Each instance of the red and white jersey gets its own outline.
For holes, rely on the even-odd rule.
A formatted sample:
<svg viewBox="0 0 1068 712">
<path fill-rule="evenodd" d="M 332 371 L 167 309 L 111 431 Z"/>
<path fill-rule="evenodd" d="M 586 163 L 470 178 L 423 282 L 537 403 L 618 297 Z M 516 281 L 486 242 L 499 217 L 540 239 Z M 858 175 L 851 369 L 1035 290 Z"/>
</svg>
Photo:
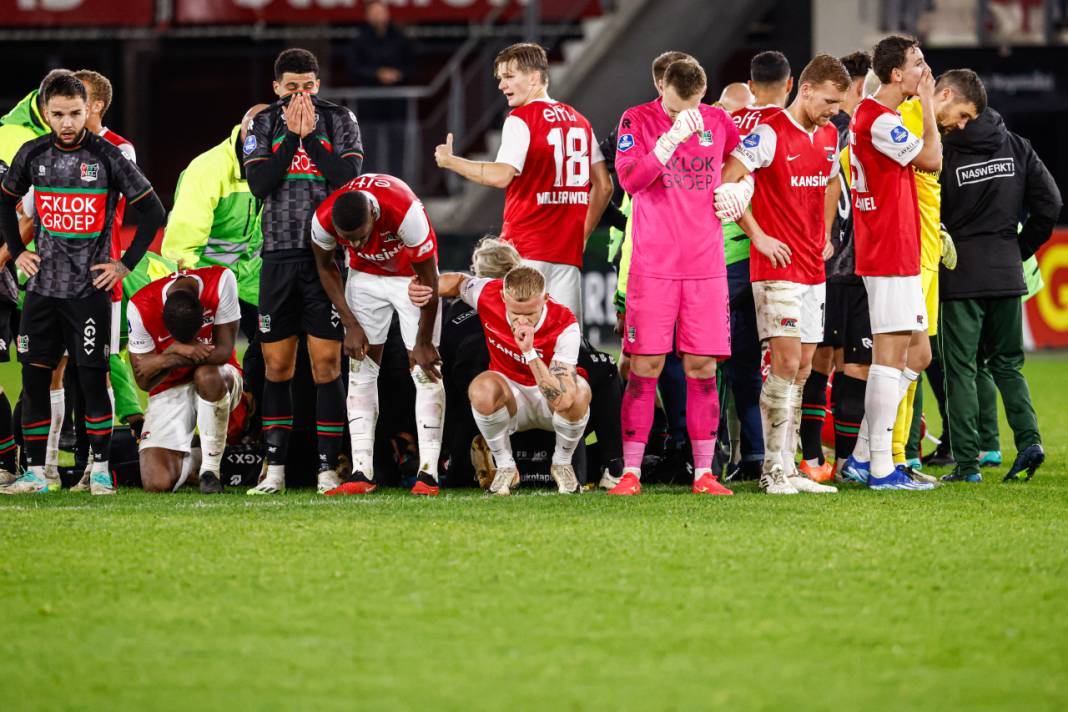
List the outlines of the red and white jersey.
<svg viewBox="0 0 1068 712">
<path fill-rule="evenodd" d="M 822 254 L 826 240 L 824 201 L 828 181 L 837 177 L 839 170 L 838 131 L 831 123 L 810 132 L 804 129 L 787 110 L 766 117 L 731 153 L 751 172 L 756 172 L 755 190 L 751 205 L 754 218 L 766 233 L 786 243 L 791 249 L 791 262 L 786 267 L 775 268 L 766 257 L 750 246 L 751 281 L 784 280 L 801 284 L 818 284 L 825 281 L 825 269 Z"/>
<path fill-rule="evenodd" d="M 129 352 L 136 354 L 163 353 L 174 341 L 163 321 L 163 308 L 167 298 L 168 288 L 180 277 L 192 277 L 200 284 L 199 297 L 204 308 L 203 323 L 196 340 L 206 344 L 213 344 L 213 326 L 240 321 L 240 312 L 236 279 L 232 271 L 222 266 L 210 266 L 201 268 L 180 271 L 152 282 L 141 289 L 131 298 L 127 308 L 129 328 Z M 165 379 L 149 393 L 153 395 L 192 380 L 193 368 L 177 368 L 171 370 Z M 236 350 L 231 355 L 229 363 L 240 371 Z"/>
<path fill-rule="evenodd" d="M 506 189 L 503 224 L 500 237 L 513 243 L 523 258 L 582 267 L 584 228 L 589 200 L 591 165 L 605 161 L 591 127 L 584 116 L 568 105 L 547 98 L 533 101 L 512 111 L 504 122 L 501 145 L 495 161 L 513 166 L 518 173 Z"/>
<path fill-rule="evenodd" d="M 853 117 L 850 128 L 851 191 L 854 211 L 854 232 L 857 276 L 910 276 L 920 274 L 920 223 L 917 193 L 911 163 L 923 148 L 923 140 L 910 132 L 903 124 L 901 114 L 868 96 L 859 103 Z"/>
<path fill-rule="evenodd" d="M 120 196 L 115 210 L 109 255 L 110 259 L 120 259 L 122 255 L 121 230 L 126 202 L 125 196 Z M 104 126 L 100 131 L 100 136 L 118 148 L 128 160 L 136 164 L 136 152 L 133 143 Z M 121 302 L 123 294 L 121 279 L 112 287 L 112 302 Z"/>
<path fill-rule="evenodd" d="M 415 276 L 411 264 L 437 258 L 436 238 L 423 205 L 408 185 L 398 178 L 389 175 L 371 173 L 358 176 L 327 197 L 316 210 L 312 221 L 311 232 L 312 240 L 322 249 L 332 251 L 340 241 L 348 250 L 350 267 L 361 272 L 389 276 Z M 370 202 L 375 221 L 371 236 L 360 248 L 356 249 L 336 232 L 332 219 L 332 209 L 338 196 L 349 191 L 362 191 Z"/>
<path fill-rule="evenodd" d="M 471 278 L 464 279 L 461 289 L 461 298 L 478 312 L 483 328 L 490 357 L 490 370 L 500 373 L 513 382 L 526 386 L 536 386 L 536 380 L 514 338 L 503 299 L 503 279 Z M 577 365 L 581 334 L 576 318 L 568 308 L 548 298 L 543 313 L 536 326 L 534 336 L 534 348 L 547 365 L 555 361 L 571 365 Z"/>
<path fill-rule="evenodd" d="M 731 117 L 737 127 L 739 134 L 743 137 L 749 134 L 759 125 L 772 116 L 783 111 L 783 108 L 777 105 L 770 104 L 761 106 L 748 106 L 731 113 Z"/>
</svg>

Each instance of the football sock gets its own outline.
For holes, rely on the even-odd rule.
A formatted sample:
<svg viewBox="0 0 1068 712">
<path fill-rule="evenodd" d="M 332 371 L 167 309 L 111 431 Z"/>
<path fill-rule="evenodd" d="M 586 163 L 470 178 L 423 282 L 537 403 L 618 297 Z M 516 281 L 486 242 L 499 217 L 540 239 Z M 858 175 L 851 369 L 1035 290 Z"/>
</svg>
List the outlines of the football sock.
<svg viewBox="0 0 1068 712">
<path fill-rule="evenodd" d="M 512 453 L 509 432 L 509 426 L 511 418 L 505 406 L 489 414 L 482 414 L 472 406 L 472 413 L 477 426 L 493 455 L 495 466 L 499 469 L 516 467 Z"/>
<path fill-rule="evenodd" d="M 797 475 L 796 458 L 798 446 L 803 386 L 796 382 L 790 384 L 789 390 L 787 412 L 789 420 L 785 438 L 782 456 L 784 471 L 787 476 Z"/>
<path fill-rule="evenodd" d="M 899 384 L 903 373 L 898 369 L 889 366 L 874 364 L 870 368 L 865 399 L 865 409 L 869 432 L 871 475 L 875 477 L 886 477 L 895 470 L 891 452 L 893 427 L 897 412 L 900 390 Z"/>
<path fill-rule="evenodd" d="M 552 457 L 552 464 L 571 464 L 574 453 L 584 434 L 590 415 L 588 408 L 578 421 L 569 420 L 559 413 L 554 413 L 552 420 L 553 428 L 556 436 L 554 453 Z"/>
<path fill-rule="evenodd" d="M 16 471 L 17 446 L 14 440 L 13 433 L 12 411 L 10 403 L 5 392 L 0 387 L 0 468 L 12 473 Z"/>
<path fill-rule="evenodd" d="M 316 385 L 316 423 L 319 466 L 319 471 L 336 470 L 338 463 L 338 456 L 342 445 L 345 426 L 346 395 L 342 380 L 340 376 L 331 381 Z"/>
<path fill-rule="evenodd" d="M 202 460 L 199 473 L 210 472 L 220 476 L 221 462 L 225 448 L 230 408 L 230 398 L 228 394 L 217 401 L 208 401 L 197 395 L 197 410 L 196 416 L 202 451 Z M 193 459 L 189 457 L 184 459 Z"/>
<path fill-rule="evenodd" d="M 28 466 L 42 478 L 45 464 L 46 448 L 51 426 L 49 394 L 49 387 L 51 383 L 51 369 L 27 365 L 22 368 L 22 408 L 21 415 L 23 442 Z"/>
<path fill-rule="evenodd" d="M 85 403 L 85 425 L 91 451 L 93 455 L 93 472 L 108 472 L 108 464 L 113 424 L 113 411 L 107 391 L 107 368 L 79 367 L 79 380 Z"/>
<path fill-rule="evenodd" d="M 262 412 L 262 438 L 267 447 L 267 460 L 269 465 L 284 467 L 286 462 L 289 438 L 292 429 L 293 417 L 291 386 L 291 380 L 279 381 L 265 381 Z"/>
<path fill-rule="evenodd" d="M 441 380 L 435 381 L 426 376 L 422 368 L 416 365 L 410 373 L 415 386 L 415 414 L 420 465 L 419 469 L 433 478 L 436 483 L 438 479 L 438 467 L 441 448 L 445 406 L 445 390 Z"/>
<path fill-rule="evenodd" d="M 762 387 L 759 402 L 763 428 L 765 451 L 765 472 L 774 466 L 783 464 L 783 450 L 790 419 L 789 405 L 790 382 L 774 374 L 769 374 Z"/>
<path fill-rule="evenodd" d="M 834 378 L 832 389 L 832 401 L 835 436 L 835 447 L 836 461 L 842 465 L 848 457 L 853 454 L 864 413 L 864 403 L 866 382 L 838 372 Z"/>
<path fill-rule="evenodd" d="M 628 379 L 621 406 L 621 421 L 623 437 L 623 455 L 625 468 L 640 471 L 645 448 L 653 420 L 657 379 L 639 376 L 632 371 Z"/>
<path fill-rule="evenodd" d="M 711 468 L 719 426 L 720 406 L 715 376 L 703 379 L 686 377 L 687 429 L 693 455 L 695 481 L 698 477 L 697 469 L 706 470 Z"/>
<path fill-rule="evenodd" d="M 46 467 L 58 467 L 58 447 L 60 436 L 64 421 L 65 409 L 65 390 L 62 388 L 49 391 L 51 417 L 50 428 L 46 445 L 45 463 Z"/>
<path fill-rule="evenodd" d="M 827 375 L 813 370 L 804 385 L 802 396 L 802 413 L 800 427 L 800 438 L 803 458 L 811 464 L 822 465 L 824 460 L 822 445 L 822 432 L 825 420 L 827 403 L 826 398 Z"/>
<path fill-rule="evenodd" d="M 374 438 L 379 406 L 377 383 L 380 369 L 373 359 L 366 357 L 362 360 L 350 359 L 349 366 L 349 383 L 346 401 L 346 408 L 352 451 L 353 472 L 361 472 L 369 480 L 373 480 L 374 474 L 373 462 Z"/>
</svg>

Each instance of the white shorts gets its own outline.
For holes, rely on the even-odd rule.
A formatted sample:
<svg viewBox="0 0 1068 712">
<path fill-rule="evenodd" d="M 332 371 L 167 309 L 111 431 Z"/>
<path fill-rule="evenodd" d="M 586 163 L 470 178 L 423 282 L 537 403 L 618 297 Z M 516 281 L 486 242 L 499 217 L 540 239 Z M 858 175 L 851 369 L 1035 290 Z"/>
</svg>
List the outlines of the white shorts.
<svg viewBox="0 0 1068 712">
<path fill-rule="evenodd" d="M 800 338 L 802 343 L 819 343 L 823 341 L 824 329 L 826 283 L 810 285 L 781 280 L 756 281 L 752 284 L 759 337 L 762 341 L 774 337 L 787 337 Z"/>
<path fill-rule="evenodd" d="M 112 302 L 110 337 L 110 355 L 118 354 L 120 349 L 120 343 L 122 306 L 120 302 Z"/>
<path fill-rule="evenodd" d="M 919 331 L 928 331 L 927 308 L 920 275 L 911 276 L 864 276 L 863 281 L 867 292 L 872 334 Z"/>
<path fill-rule="evenodd" d="M 385 343 L 394 311 L 398 315 L 402 338 L 406 348 L 410 351 L 415 347 L 421 310 L 410 302 L 407 289 L 412 278 L 404 276 L 389 276 L 369 274 L 353 269 L 349 273 L 345 289 L 346 301 L 365 333 L 369 344 L 378 345 Z M 440 343 L 441 323 L 440 301 L 432 338 L 435 347 Z"/>
<path fill-rule="evenodd" d="M 554 300 L 569 308 L 576 317 L 581 328 L 582 322 L 582 280 L 581 271 L 576 266 L 535 260 L 523 260 L 523 264 L 537 269 L 545 276 L 547 292 Z"/>
<path fill-rule="evenodd" d="M 498 374 L 508 383 L 516 403 L 516 413 L 511 419 L 509 427 L 509 434 L 530 430 L 540 430 L 553 431 L 552 418 L 553 414 L 547 401 L 537 386 L 528 386 L 516 383 L 502 374 Z"/>
<path fill-rule="evenodd" d="M 197 396 L 194 382 L 189 382 L 150 396 L 147 405 L 139 450 L 157 447 L 184 453 L 190 453 L 197 417 Z M 232 376 L 232 385 L 229 395 L 231 413 L 241 403 L 243 383 L 242 374 L 232 364 L 225 364 L 220 367 L 223 373 Z"/>
</svg>

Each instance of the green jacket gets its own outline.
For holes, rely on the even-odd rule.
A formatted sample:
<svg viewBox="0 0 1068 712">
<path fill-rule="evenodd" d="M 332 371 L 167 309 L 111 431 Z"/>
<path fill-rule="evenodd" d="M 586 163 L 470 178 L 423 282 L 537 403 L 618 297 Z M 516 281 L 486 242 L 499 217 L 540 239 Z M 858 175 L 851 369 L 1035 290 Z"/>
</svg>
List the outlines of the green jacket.
<svg viewBox="0 0 1068 712">
<path fill-rule="evenodd" d="M 161 256 L 188 269 L 220 264 L 234 271 L 238 283 L 239 299 L 258 306 L 262 238 L 260 215 L 262 203 L 250 193 L 246 179 L 242 175 L 236 152 L 240 126 L 235 126 L 228 139 L 196 157 L 179 176 L 173 208 L 170 214 L 161 247 Z M 167 276 L 154 267 L 149 274 L 154 279 Z"/>
<path fill-rule="evenodd" d="M 21 146 L 26 142 L 49 133 L 51 129 L 41 114 L 37 104 L 38 90 L 33 90 L 4 116 L 0 117 L 0 162 L 8 166 Z"/>
</svg>

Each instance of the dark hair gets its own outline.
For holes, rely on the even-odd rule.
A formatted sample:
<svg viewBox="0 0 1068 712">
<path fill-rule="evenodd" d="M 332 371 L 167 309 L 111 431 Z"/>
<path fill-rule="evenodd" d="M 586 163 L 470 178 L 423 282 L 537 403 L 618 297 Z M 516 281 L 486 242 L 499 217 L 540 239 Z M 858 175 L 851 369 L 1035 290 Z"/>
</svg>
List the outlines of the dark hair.
<svg viewBox="0 0 1068 712">
<path fill-rule="evenodd" d="M 507 64 L 514 60 L 519 70 L 524 72 L 539 71 L 542 77 L 542 83 L 546 85 L 549 81 L 549 64 L 546 50 L 541 45 L 534 43 L 516 43 L 507 47 L 497 54 L 493 64 L 495 75 L 500 64 Z"/>
<path fill-rule="evenodd" d="M 658 82 L 662 80 L 667 69 L 670 65 L 677 61 L 682 61 L 686 60 L 696 62 L 694 57 L 686 53 L 679 51 L 666 51 L 657 56 L 654 60 L 651 67 L 654 81 Z"/>
<path fill-rule="evenodd" d="M 851 80 L 864 79 L 871 68 L 871 57 L 867 52 L 861 51 L 857 51 L 840 58 L 840 60 L 850 76 Z"/>
<path fill-rule="evenodd" d="M 291 48 L 283 51 L 277 56 L 274 66 L 275 81 L 280 81 L 286 72 L 295 74 L 314 73 L 318 77 L 320 71 L 318 62 L 314 54 L 304 48 Z"/>
<path fill-rule="evenodd" d="M 765 51 L 754 56 L 750 65 L 750 80 L 756 84 L 779 84 L 787 81 L 791 74 L 791 66 L 783 53 L 778 51 Z"/>
<path fill-rule="evenodd" d="M 893 70 L 903 68 L 909 48 L 919 47 L 918 41 L 911 37 L 892 35 L 878 42 L 873 49 L 872 68 L 882 84 L 890 84 Z"/>
<path fill-rule="evenodd" d="M 664 74 L 663 80 L 665 88 L 671 86 L 683 100 L 687 100 L 696 95 L 703 96 L 707 88 L 707 78 L 703 69 L 697 62 L 687 59 L 674 62 L 668 66 Z"/>
<path fill-rule="evenodd" d="M 849 89 L 851 82 L 848 72 L 838 59 L 828 54 L 819 54 L 806 65 L 801 74 L 799 80 L 801 84 L 807 83 L 814 86 L 822 84 L 829 81 L 833 83 L 836 88 L 842 91 Z"/>
<path fill-rule="evenodd" d="M 937 78 L 936 89 L 940 89 L 947 86 L 952 89 L 957 101 L 968 101 L 975 105 L 977 113 L 981 114 L 987 106 L 987 94 L 981 79 L 976 72 L 969 69 L 953 69 L 945 72 Z"/>
<path fill-rule="evenodd" d="M 184 289 L 173 289 L 168 293 L 166 302 L 163 308 L 163 321 L 165 326 L 175 340 L 180 343 L 190 343 L 194 341 L 203 324 L 203 306 L 198 296 L 191 291 Z"/>
<path fill-rule="evenodd" d="M 48 81 L 44 88 L 42 95 L 46 104 L 51 98 L 59 96 L 69 98 L 75 98 L 79 97 L 87 101 L 87 92 L 83 83 L 70 72 L 66 72 L 61 74 L 58 74 Z"/>
<path fill-rule="evenodd" d="M 64 75 L 70 75 L 74 74 L 70 70 L 62 68 L 58 68 L 50 71 L 42 78 L 38 91 L 39 96 L 43 97 L 47 85 L 56 77 Z"/>
<path fill-rule="evenodd" d="M 371 205 L 366 195 L 359 191 L 347 191 L 338 196 L 332 208 L 331 217 L 335 228 L 341 231 L 348 232 L 361 228 L 366 222 L 371 210 Z"/>
</svg>

